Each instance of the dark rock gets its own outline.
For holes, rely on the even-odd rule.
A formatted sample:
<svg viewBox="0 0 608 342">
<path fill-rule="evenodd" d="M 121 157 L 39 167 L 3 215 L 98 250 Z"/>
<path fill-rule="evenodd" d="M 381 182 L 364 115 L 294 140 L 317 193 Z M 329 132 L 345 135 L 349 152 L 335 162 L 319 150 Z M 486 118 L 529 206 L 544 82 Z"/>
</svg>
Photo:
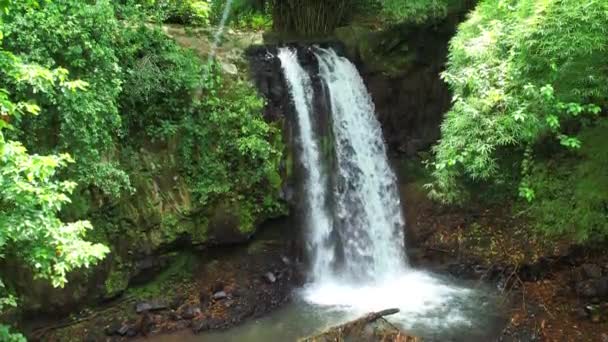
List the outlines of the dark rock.
<svg viewBox="0 0 608 342">
<path fill-rule="evenodd" d="M 92 331 L 87 334 L 84 339 L 84 342 L 93 342 L 102 341 L 104 340 L 103 336 L 100 336 L 98 332 Z"/>
<path fill-rule="evenodd" d="M 245 290 L 244 290 L 240 288 L 237 288 L 233 290 L 231 294 L 233 298 L 234 297 L 238 298 L 240 297 L 244 297 L 246 293 Z"/>
<path fill-rule="evenodd" d="M 597 291 L 593 285 L 593 281 L 583 281 L 576 284 L 576 293 L 580 296 L 587 298 L 595 297 L 597 295 Z"/>
<path fill-rule="evenodd" d="M 271 284 L 275 283 L 277 280 L 276 276 L 271 272 L 268 272 L 263 275 L 265 276 L 263 276 L 266 281 Z"/>
<path fill-rule="evenodd" d="M 191 319 L 201 314 L 201 312 L 200 308 L 193 305 L 185 305 L 178 312 L 181 317 L 185 319 Z"/>
<path fill-rule="evenodd" d="M 202 308 L 206 307 L 208 304 L 210 300 L 208 293 L 205 291 L 201 291 L 199 294 L 199 303 L 201 307 Z"/>
<path fill-rule="evenodd" d="M 210 329 L 209 321 L 205 319 L 198 319 L 193 321 L 191 326 L 194 333 L 197 334 Z"/>
<path fill-rule="evenodd" d="M 211 292 L 214 293 L 222 291 L 224 291 L 225 284 L 222 282 L 220 281 L 216 281 L 211 288 Z"/>
<path fill-rule="evenodd" d="M 583 320 L 588 318 L 588 313 L 586 308 L 579 308 L 575 310 L 575 313 L 577 317 L 579 320 Z"/>
<path fill-rule="evenodd" d="M 133 327 L 129 327 L 129 328 L 126 333 L 125 336 L 130 337 L 134 337 L 138 335 L 140 333 Z"/>
<path fill-rule="evenodd" d="M 598 292 L 598 296 L 604 298 L 604 297 L 608 297 L 608 276 L 595 280 L 595 284 L 597 292 Z"/>
<path fill-rule="evenodd" d="M 127 335 L 127 334 L 130 328 L 131 329 L 130 325 L 126 324 L 122 324 L 122 325 L 116 332 L 118 335 L 123 336 Z"/>
<path fill-rule="evenodd" d="M 104 331 L 107 336 L 112 336 L 118 333 L 118 330 L 122 327 L 122 323 L 118 321 L 114 321 L 105 327 Z"/>
<path fill-rule="evenodd" d="M 219 300 L 226 299 L 228 296 L 225 291 L 221 291 L 214 293 L 212 297 L 215 300 Z"/>
<path fill-rule="evenodd" d="M 602 269 L 599 265 L 593 264 L 583 264 L 581 267 L 582 270 L 584 275 L 588 278 L 595 279 L 597 279 L 602 277 Z"/>
<path fill-rule="evenodd" d="M 185 299 L 183 296 L 179 295 L 172 299 L 170 306 L 171 309 L 176 310 L 182 305 Z"/>
<path fill-rule="evenodd" d="M 154 300 L 150 301 L 142 302 L 136 304 L 136 311 L 138 314 L 141 313 L 148 311 L 154 311 L 167 309 L 168 307 L 167 303 L 161 300 Z"/>
<path fill-rule="evenodd" d="M 169 319 L 173 321 L 178 321 L 182 318 L 180 314 L 179 313 L 175 311 L 171 311 L 168 315 Z"/>
</svg>

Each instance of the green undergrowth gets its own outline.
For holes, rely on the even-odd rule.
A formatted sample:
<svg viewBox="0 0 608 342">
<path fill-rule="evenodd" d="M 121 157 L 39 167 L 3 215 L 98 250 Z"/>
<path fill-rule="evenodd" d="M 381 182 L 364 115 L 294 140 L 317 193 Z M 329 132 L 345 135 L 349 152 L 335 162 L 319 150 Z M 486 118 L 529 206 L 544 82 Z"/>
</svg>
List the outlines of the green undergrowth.
<svg viewBox="0 0 608 342">
<path fill-rule="evenodd" d="M 531 181 L 538 190 L 538 196 L 532 203 L 522 205 L 520 210 L 531 219 L 536 230 L 550 236 L 565 236 L 573 238 L 578 241 L 600 242 L 605 240 L 608 236 L 608 146 L 606 142 L 606 132 L 608 132 L 608 119 L 603 119 L 597 125 L 582 130 L 579 136 L 584 143 L 579 154 L 562 154 L 557 158 L 543 160 L 535 164 L 532 172 Z"/>
</svg>

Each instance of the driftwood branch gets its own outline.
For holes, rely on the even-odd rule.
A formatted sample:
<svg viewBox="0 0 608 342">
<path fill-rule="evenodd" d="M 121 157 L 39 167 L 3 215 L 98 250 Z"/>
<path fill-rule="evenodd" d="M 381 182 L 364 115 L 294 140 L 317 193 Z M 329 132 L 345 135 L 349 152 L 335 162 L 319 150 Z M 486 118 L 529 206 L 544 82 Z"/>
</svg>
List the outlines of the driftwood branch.
<svg viewBox="0 0 608 342">
<path fill-rule="evenodd" d="M 398 313 L 400 309 L 388 309 L 377 312 L 370 313 L 358 319 L 331 328 L 317 335 L 312 336 L 299 340 L 299 342 L 319 342 L 352 341 L 378 341 L 411 342 L 417 342 L 421 341 L 420 339 L 406 334 L 382 317 Z"/>
</svg>

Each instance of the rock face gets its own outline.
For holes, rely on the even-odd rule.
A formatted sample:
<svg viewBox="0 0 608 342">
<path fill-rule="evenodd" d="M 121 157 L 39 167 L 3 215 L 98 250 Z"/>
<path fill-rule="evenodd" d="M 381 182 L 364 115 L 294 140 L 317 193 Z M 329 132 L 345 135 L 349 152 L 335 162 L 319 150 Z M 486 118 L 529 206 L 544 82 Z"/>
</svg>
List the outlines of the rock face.
<svg viewBox="0 0 608 342">
<path fill-rule="evenodd" d="M 347 342 L 351 341 L 364 342 L 382 341 L 403 342 L 417 342 L 422 340 L 416 337 L 410 336 L 401 331 L 382 317 L 397 313 L 399 309 L 390 309 L 374 313 L 371 313 L 358 319 L 332 328 L 320 334 L 300 339 L 300 342 L 327 342 L 342 341 Z"/>
</svg>

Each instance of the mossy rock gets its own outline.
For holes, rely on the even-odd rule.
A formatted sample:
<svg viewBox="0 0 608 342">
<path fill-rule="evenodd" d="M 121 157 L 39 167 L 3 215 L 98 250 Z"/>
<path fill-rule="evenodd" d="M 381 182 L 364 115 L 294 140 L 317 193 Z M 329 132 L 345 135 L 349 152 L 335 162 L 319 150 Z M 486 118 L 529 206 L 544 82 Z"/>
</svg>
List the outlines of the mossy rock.
<svg viewBox="0 0 608 342">
<path fill-rule="evenodd" d="M 398 31 L 381 31 L 364 26 L 354 25 L 337 28 L 334 33 L 335 37 L 345 45 L 346 51 L 350 58 L 359 61 L 364 67 L 366 72 L 377 73 L 381 73 L 391 77 L 396 77 L 404 74 L 411 70 L 415 57 L 415 51 L 411 51 L 407 43 Z"/>
</svg>

